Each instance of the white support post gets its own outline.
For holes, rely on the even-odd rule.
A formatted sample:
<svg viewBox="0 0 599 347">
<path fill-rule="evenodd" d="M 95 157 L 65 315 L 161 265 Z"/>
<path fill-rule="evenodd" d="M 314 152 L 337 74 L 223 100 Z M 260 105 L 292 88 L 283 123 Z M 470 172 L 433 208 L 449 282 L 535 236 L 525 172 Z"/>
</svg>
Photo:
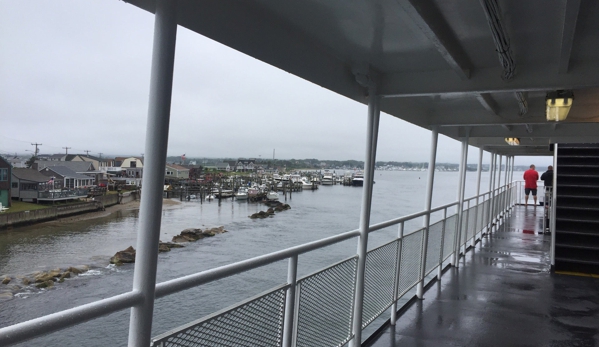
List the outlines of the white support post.
<svg viewBox="0 0 599 347">
<path fill-rule="evenodd" d="M 133 282 L 133 292 L 141 293 L 144 301 L 131 309 L 128 346 L 145 347 L 150 345 L 154 303 L 157 265 L 158 248 L 162 211 L 162 201 L 169 128 L 174 61 L 177 29 L 177 0 L 157 0 L 156 4 L 149 102 L 146 136 L 143 186 L 144 190 L 141 198 L 135 267 Z"/>
<path fill-rule="evenodd" d="M 557 173 L 559 168 L 557 164 L 558 152 L 558 144 L 556 143 L 554 144 L 553 163 L 553 185 L 552 190 L 550 210 L 550 222 L 551 242 L 550 249 L 551 269 L 554 270 L 555 268 L 555 253 L 556 231 L 556 220 L 557 186 Z"/>
<path fill-rule="evenodd" d="M 487 225 L 487 233 L 492 233 L 492 225 L 493 223 L 492 218 L 492 214 L 494 202 L 494 182 L 495 176 L 496 154 L 491 152 L 491 162 L 489 170 L 490 171 L 489 186 L 489 205 L 487 211 L 487 219 L 486 217 Z"/>
<path fill-rule="evenodd" d="M 428 167 L 427 184 L 427 191 L 425 201 L 425 211 L 428 211 L 424 216 L 423 225 L 424 229 L 423 233 L 421 253 L 421 257 L 420 278 L 417 287 L 417 297 L 422 300 L 424 292 L 424 281 L 426 270 L 427 249 L 430 223 L 430 212 L 432 205 L 432 199 L 434 180 L 438 135 L 438 128 L 434 126 L 431 132 L 431 147 Z"/>
<path fill-rule="evenodd" d="M 501 206 L 501 189 L 500 191 L 501 183 L 502 162 L 503 156 L 499 154 L 499 161 L 497 169 L 497 183 L 496 187 L 497 195 L 497 201 L 496 206 L 500 207 L 496 210 L 500 210 Z M 496 223 L 495 230 L 497 230 L 500 224 L 499 213 L 493 216 L 493 218 Z"/>
<path fill-rule="evenodd" d="M 500 223 L 495 223 L 495 219 L 497 216 L 495 213 L 496 207 L 499 202 L 499 191 L 497 188 L 497 177 L 499 173 L 497 172 L 498 168 L 498 165 L 501 165 L 500 158 L 498 154 L 495 154 L 495 162 L 493 165 L 494 168 L 493 173 L 493 207 L 491 210 L 491 224 L 494 225 L 490 228 L 495 231 L 499 225 L 498 224 Z"/>
<path fill-rule="evenodd" d="M 289 259 L 288 268 L 288 283 L 289 287 L 287 290 L 284 316 L 283 339 L 283 347 L 292 347 L 293 343 L 294 322 L 295 312 L 296 293 L 297 277 L 298 255 L 295 255 Z"/>
<path fill-rule="evenodd" d="M 459 267 L 459 257 L 461 246 L 461 228 L 463 221 L 463 213 L 464 197 L 465 185 L 467 157 L 468 153 L 468 146 L 469 138 L 468 134 L 462 142 L 462 149 L 460 169 L 460 178 L 458 197 L 458 218 L 457 229 L 454 236 L 454 250 L 452 263 L 456 268 Z"/>
<path fill-rule="evenodd" d="M 395 325 L 397 320 L 397 302 L 399 298 L 398 295 L 399 281 L 401 261 L 401 255 L 403 242 L 404 232 L 404 222 L 401 222 L 399 226 L 398 235 L 399 240 L 398 243 L 396 263 L 396 269 L 394 281 L 393 294 L 393 303 L 391 309 L 390 325 Z"/>
<path fill-rule="evenodd" d="M 372 85 L 369 89 L 368 119 L 367 132 L 367 142 L 363 191 L 360 220 L 360 233 L 357 251 L 358 259 L 356 278 L 354 307 L 352 327 L 353 337 L 351 344 L 354 347 L 361 346 L 362 332 L 363 299 L 364 291 L 364 281 L 370 218 L 370 212 L 372 199 L 373 179 L 375 162 L 376 146 L 378 135 L 378 128 L 380 113 L 378 105 L 380 99 L 376 94 L 376 88 Z"/>
<path fill-rule="evenodd" d="M 479 154 L 477 170 L 477 175 L 476 194 L 477 198 L 476 199 L 476 205 L 474 223 L 474 227 L 475 229 L 478 224 L 478 214 L 479 208 L 483 208 L 479 205 L 480 186 L 481 182 L 482 168 L 483 148 L 479 148 Z M 471 246 L 474 247 L 476 243 L 476 237 L 479 231 L 479 230 L 474 229 L 474 235 L 472 239 Z"/>
<path fill-rule="evenodd" d="M 513 198 L 514 186 L 513 181 L 514 161 L 514 156 L 511 156 L 510 165 L 509 180 L 510 184 L 509 205 L 510 213 L 512 212 L 513 208 Z"/>
</svg>

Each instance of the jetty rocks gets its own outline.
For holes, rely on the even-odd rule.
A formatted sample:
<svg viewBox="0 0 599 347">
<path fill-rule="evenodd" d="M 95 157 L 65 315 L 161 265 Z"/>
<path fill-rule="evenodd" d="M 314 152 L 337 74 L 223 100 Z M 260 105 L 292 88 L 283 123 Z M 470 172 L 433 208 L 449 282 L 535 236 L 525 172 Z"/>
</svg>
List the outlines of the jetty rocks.
<svg viewBox="0 0 599 347">
<path fill-rule="evenodd" d="M 183 230 L 180 234 L 173 237 L 171 241 L 175 243 L 188 242 L 194 242 L 198 240 L 202 239 L 206 237 L 212 237 L 218 234 L 221 234 L 227 232 L 222 225 L 219 227 L 206 229 L 204 230 L 197 228 L 190 228 Z"/>
<path fill-rule="evenodd" d="M 57 268 L 53 270 L 37 272 L 26 276 L 17 276 L 13 278 L 5 275 L 0 284 L 7 285 L 13 282 L 12 289 L 17 290 L 21 288 L 19 285 L 15 284 L 17 279 L 21 281 L 20 285 L 27 286 L 32 285 L 38 288 L 48 288 L 53 287 L 55 282 L 61 283 L 65 281 L 65 279 L 81 274 L 89 270 L 89 266 L 80 266 L 76 267 L 71 267 L 64 269 Z"/>
<path fill-rule="evenodd" d="M 130 246 L 124 250 L 120 251 L 119 251 L 110 259 L 110 263 L 113 264 L 117 265 L 121 265 L 125 263 L 135 263 L 136 251 L 132 246 Z"/>
<path fill-rule="evenodd" d="M 173 237 L 171 242 L 165 242 L 159 241 L 158 250 L 160 252 L 168 252 L 173 248 L 180 248 L 185 247 L 179 243 L 186 242 L 194 242 L 206 237 L 210 237 L 227 232 L 224 228 L 224 226 L 219 226 L 221 227 L 209 228 L 204 230 L 197 228 L 190 228 L 183 230 L 180 234 Z M 135 263 L 136 251 L 132 246 L 130 246 L 122 251 L 118 251 L 110 260 L 110 264 L 121 265 L 128 263 Z"/>
<path fill-rule="evenodd" d="M 272 207 L 271 207 L 266 211 L 261 211 L 253 214 L 249 216 L 249 218 L 254 219 L 260 219 L 269 217 L 274 215 L 276 211 L 277 212 L 280 212 L 291 209 L 290 205 L 278 202 L 278 204 L 277 204 Z"/>
</svg>

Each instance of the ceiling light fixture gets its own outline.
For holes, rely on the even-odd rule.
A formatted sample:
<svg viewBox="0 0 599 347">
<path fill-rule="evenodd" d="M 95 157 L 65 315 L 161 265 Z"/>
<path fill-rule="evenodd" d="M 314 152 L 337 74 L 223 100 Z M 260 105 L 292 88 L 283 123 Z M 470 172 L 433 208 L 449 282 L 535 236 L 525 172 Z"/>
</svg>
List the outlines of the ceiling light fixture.
<svg viewBox="0 0 599 347">
<path fill-rule="evenodd" d="M 512 146 L 516 146 L 520 144 L 520 139 L 518 138 L 505 138 L 505 142 L 509 145 Z"/>
<path fill-rule="evenodd" d="M 572 91 L 557 90 L 557 91 L 548 93 L 546 97 L 546 117 L 548 121 L 561 121 L 565 120 L 569 112 L 572 105 L 574 96 Z"/>
</svg>

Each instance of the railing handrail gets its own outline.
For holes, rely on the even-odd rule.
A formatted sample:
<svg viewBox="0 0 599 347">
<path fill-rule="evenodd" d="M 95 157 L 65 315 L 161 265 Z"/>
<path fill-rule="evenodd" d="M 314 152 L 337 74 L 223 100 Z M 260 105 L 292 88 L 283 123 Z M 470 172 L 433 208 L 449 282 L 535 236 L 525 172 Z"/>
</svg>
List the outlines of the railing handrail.
<svg viewBox="0 0 599 347">
<path fill-rule="evenodd" d="M 132 307 L 140 303 L 143 299 L 140 293 L 135 291 L 130 291 L 125 293 L 73 308 L 61 311 L 9 326 L 0 328 L 0 345 L 21 342 L 48 333 L 64 329 L 109 314 Z M 263 266 L 344 241 L 360 235 L 359 230 L 355 229 L 350 231 L 307 243 L 211 269 L 156 284 L 155 299 L 169 295 L 210 282 L 241 273 Z M 368 229 L 369 233 L 378 230 L 430 214 L 444 210 L 459 204 L 459 202 L 452 202 L 432 209 L 418 212 L 372 225 Z M 484 195 L 491 195 L 491 191 L 466 199 L 471 200 Z M 495 190 L 499 190 L 511 184 L 511 182 Z"/>
<path fill-rule="evenodd" d="M 358 229 L 315 241 L 263 255 L 204 271 L 160 283 L 156 285 L 156 299 L 203 284 L 221 279 L 226 277 L 244 272 L 266 265 L 314 250 L 328 246 L 360 235 Z"/>
</svg>

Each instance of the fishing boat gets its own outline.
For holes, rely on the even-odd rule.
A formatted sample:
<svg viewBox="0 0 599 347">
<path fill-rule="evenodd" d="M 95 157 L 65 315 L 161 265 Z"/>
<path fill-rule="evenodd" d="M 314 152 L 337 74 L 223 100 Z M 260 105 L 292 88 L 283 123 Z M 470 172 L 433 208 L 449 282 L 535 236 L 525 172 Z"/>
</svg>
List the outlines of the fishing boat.
<svg viewBox="0 0 599 347">
<path fill-rule="evenodd" d="M 248 189 L 244 187 L 240 187 L 236 193 L 235 194 L 235 198 L 238 200 L 246 200 L 249 198 Z"/>
<path fill-rule="evenodd" d="M 307 177 L 303 177 L 301 178 L 302 188 L 304 190 L 316 190 L 318 187 L 318 185 L 313 184 Z"/>
<path fill-rule="evenodd" d="M 277 200 L 279 199 L 279 195 L 276 191 L 272 191 L 272 190 L 267 193 L 266 198 L 268 200 Z"/>
<path fill-rule="evenodd" d="M 352 176 L 352 186 L 363 186 L 364 179 L 364 175 L 362 171 L 356 171 Z"/>
<path fill-rule="evenodd" d="M 256 186 L 253 186 L 247 189 L 247 193 L 249 198 L 253 198 L 257 197 L 260 192 L 261 192 L 260 188 Z"/>
<path fill-rule="evenodd" d="M 321 182 L 322 185 L 333 185 L 334 183 L 334 178 L 332 173 L 327 170 L 325 170 Z"/>
</svg>

